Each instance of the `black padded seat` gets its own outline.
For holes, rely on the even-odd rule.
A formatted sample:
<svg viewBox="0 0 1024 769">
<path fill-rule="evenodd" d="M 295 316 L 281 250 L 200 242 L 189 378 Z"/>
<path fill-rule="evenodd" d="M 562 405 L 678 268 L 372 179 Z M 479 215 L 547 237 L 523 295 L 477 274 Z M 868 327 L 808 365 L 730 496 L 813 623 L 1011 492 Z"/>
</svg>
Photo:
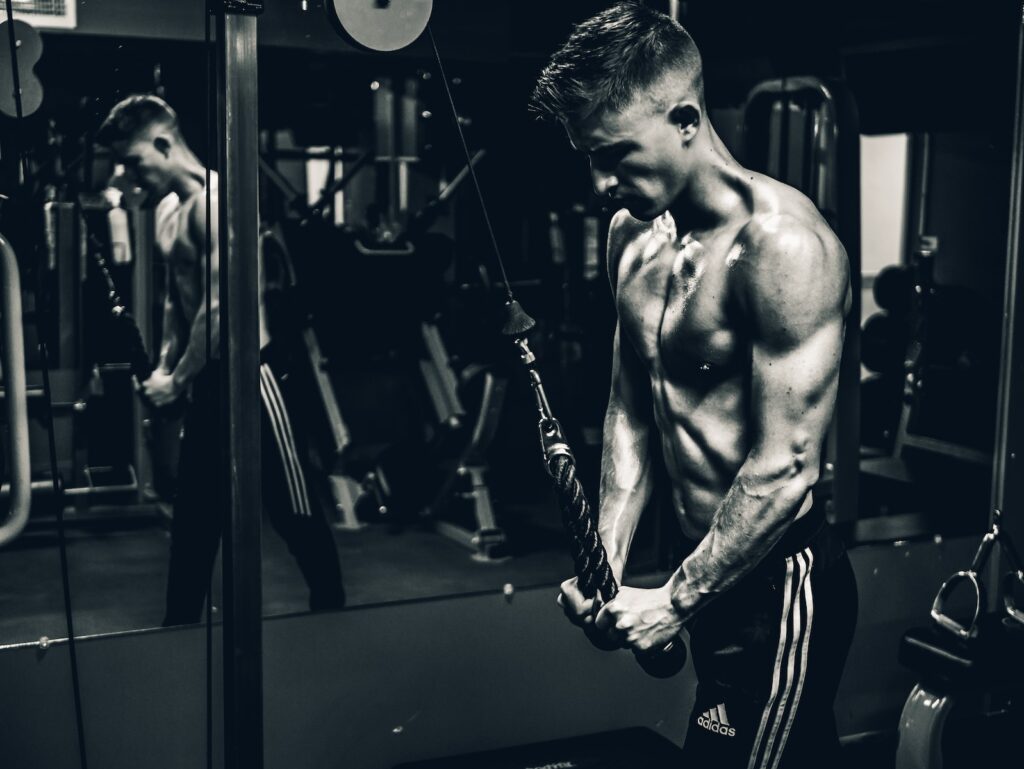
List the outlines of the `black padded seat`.
<svg viewBox="0 0 1024 769">
<path fill-rule="evenodd" d="M 908 631 L 902 639 L 899 652 L 899 662 L 916 672 L 924 684 L 946 691 L 976 691 L 997 688 L 1024 686 L 1024 626 L 1008 617 L 1002 612 L 988 614 L 980 618 L 976 638 L 959 639 L 951 632 L 938 626 L 916 627 Z"/>
</svg>

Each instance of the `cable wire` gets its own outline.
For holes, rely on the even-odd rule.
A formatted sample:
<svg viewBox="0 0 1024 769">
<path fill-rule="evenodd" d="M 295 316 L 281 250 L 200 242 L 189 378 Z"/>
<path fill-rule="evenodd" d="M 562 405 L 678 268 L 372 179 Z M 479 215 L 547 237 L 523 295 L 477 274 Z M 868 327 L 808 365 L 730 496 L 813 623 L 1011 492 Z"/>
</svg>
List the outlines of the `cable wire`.
<svg viewBox="0 0 1024 769">
<path fill-rule="evenodd" d="M 488 212 L 480 184 L 474 166 L 472 157 L 459 118 L 453 95 L 448 82 L 440 54 L 430 24 L 427 29 L 440 75 L 450 107 L 454 123 L 483 215 L 484 220 L 492 245 L 494 253 L 502 278 L 508 301 L 512 302 L 514 298 L 501 254 Z"/>
<path fill-rule="evenodd" d="M 44 271 L 42 264 L 37 262 L 35 288 L 40 360 L 42 372 L 49 465 L 51 472 L 58 527 L 58 538 L 65 621 L 68 637 L 68 644 L 80 765 L 84 769 L 88 768 L 79 672 L 73 619 L 63 500 L 63 487 L 58 470 L 54 429 L 52 392 L 49 371 L 49 354 L 46 340 L 50 329 L 49 314 L 45 312 L 44 287 L 43 283 Z M 23 126 L 24 116 L 21 95 L 19 66 L 12 0 L 6 0 L 6 7 L 16 114 L 16 124 L 19 131 Z M 29 169 L 27 156 L 20 144 L 20 138 L 15 131 L 16 154 L 21 167 L 22 185 L 29 186 Z"/>
</svg>

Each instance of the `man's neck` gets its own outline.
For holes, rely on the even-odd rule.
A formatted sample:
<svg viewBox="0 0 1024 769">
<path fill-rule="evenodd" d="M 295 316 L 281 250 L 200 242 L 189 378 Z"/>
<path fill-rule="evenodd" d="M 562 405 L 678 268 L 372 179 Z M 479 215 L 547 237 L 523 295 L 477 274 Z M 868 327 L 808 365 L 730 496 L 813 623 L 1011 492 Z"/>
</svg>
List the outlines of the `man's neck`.
<svg viewBox="0 0 1024 769">
<path fill-rule="evenodd" d="M 205 186 L 206 172 L 205 168 L 191 152 L 182 158 L 179 172 L 175 175 L 170 188 L 183 201 L 202 190 Z"/>
<path fill-rule="evenodd" d="M 701 153 L 703 160 L 694 168 L 683 192 L 669 208 L 680 235 L 688 232 L 713 230 L 732 218 L 740 207 L 748 209 L 748 199 L 738 175 L 743 170 L 733 158 L 714 131 L 702 147 L 694 147 L 692 151 Z"/>
</svg>

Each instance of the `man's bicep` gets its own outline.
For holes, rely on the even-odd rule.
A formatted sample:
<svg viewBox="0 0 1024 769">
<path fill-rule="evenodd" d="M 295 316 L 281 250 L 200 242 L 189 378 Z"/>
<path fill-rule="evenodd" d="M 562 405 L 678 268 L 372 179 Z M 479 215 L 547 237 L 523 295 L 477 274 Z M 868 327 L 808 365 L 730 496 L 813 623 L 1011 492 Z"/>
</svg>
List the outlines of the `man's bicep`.
<svg viewBox="0 0 1024 769">
<path fill-rule="evenodd" d="M 844 333 L 844 315 L 848 283 L 848 270 L 842 250 L 823 240 L 816 232 L 780 219 L 774 228 L 766 226 L 757 240 L 757 259 L 745 273 L 744 297 L 752 346 L 752 377 L 753 453 L 778 457 L 779 461 L 800 464 L 802 457 L 816 461 L 834 404 Z"/>
<path fill-rule="evenodd" d="M 200 285 L 205 295 L 209 278 L 209 289 L 212 302 L 216 303 L 218 299 L 219 279 L 219 237 L 217 225 L 217 198 L 215 194 L 211 198 L 211 207 L 209 219 L 207 215 L 205 199 L 200 199 L 193 206 L 191 214 L 193 244 L 197 252 L 205 257 L 202 261 L 202 268 L 199 272 Z"/>
<path fill-rule="evenodd" d="M 751 409 L 754 422 L 753 456 L 769 460 L 776 458 L 787 465 L 816 467 L 825 433 L 830 422 L 837 388 L 844 329 L 842 318 L 837 315 L 794 345 L 783 350 L 769 344 L 755 343 L 752 352 Z"/>
</svg>

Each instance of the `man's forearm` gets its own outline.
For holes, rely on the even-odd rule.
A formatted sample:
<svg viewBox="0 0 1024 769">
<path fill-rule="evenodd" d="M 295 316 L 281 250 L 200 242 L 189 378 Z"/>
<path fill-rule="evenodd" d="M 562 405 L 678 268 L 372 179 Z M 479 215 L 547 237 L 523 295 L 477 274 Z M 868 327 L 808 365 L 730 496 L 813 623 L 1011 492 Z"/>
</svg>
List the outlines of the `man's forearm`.
<svg viewBox="0 0 1024 769">
<path fill-rule="evenodd" d="M 670 579 L 673 604 L 682 615 L 690 615 L 706 603 L 731 587 L 752 570 L 781 538 L 798 513 L 814 480 L 808 473 L 799 473 L 773 480 L 741 471 L 715 514 L 710 530 Z"/>
<path fill-rule="evenodd" d="M 604 422 L 605 442 L 603 447 L 598 529 L 617 580 L 621 581 L 622 574 L 634 534 L 641 515 L 652 495 L 653 485 L 649 459 L 648 430 L 640 425 L 625 411 L 613 405 L 609 409 Z"/>
<path fill-rule="evenodd" d="M 163 323 L 162 339 L 158 364 L 158 368 L 164 371 L 171 372 L 178 361 L 180 349 L 180 336 L 176 317 L 172 312 L 165 311 Z"/>
<path fill-rule="evenodd" d="M 168 286 L 163 305 L 163 313 L 161 329 L 161 343 L 157 368 L 166 372 L 171 372 L 178 360 L 181 350 L 181 331 L 180 318 L 177 307 L 172 275 L 168 269 L 167 281 Z"/>
<path fill-rule="evenodd" d="M 181 389 L 190 383 L 206 364 L 209 357 L 214 357 L 219 345 L 219 305 L 213 302 L 208 313 L 206 307 L 202 307 L 197 314 L 191 328 L 187 345 L 173 371 L 173 377 L 176 385 Z M 207 349 L 207 340 L 208 328 L 210 340 L 209 353 Z"/>
</svg>

